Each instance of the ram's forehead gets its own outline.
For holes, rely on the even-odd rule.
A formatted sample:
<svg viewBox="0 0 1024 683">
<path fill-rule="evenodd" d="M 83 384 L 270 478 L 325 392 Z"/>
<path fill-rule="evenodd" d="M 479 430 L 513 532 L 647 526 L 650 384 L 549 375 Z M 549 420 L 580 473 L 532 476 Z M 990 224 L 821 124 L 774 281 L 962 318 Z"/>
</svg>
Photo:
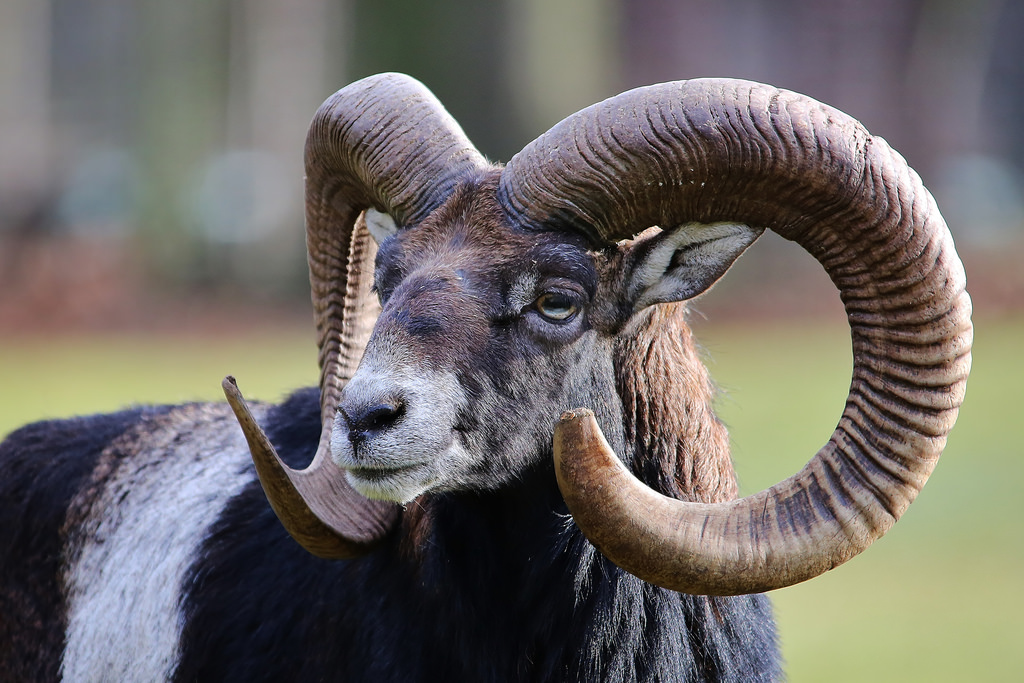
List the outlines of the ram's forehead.
<svg viewBox="0 0 1024 683">
<path fill-rule="evenodd" d="M 511 224 L 496 200 L 493 183 L 486 178 L 479 182 L 467 183 L 421 224 L 408 228 L 382 246 L 381 262 L 403 261 L 406 265 L 416 265 L 440 259 L 472 271 L 490 270 L 503 271 L 511 267 L 517 272 L 528 271 L 536 276 L 559 274 L 579 280 L 594 279 L 594 267 L 589 244 L 585 237 L 574 232 L 533 231 Z"/>
<path fill-rule="evenodd" d="M 574 233 L 532 233 L 534 242 L 525 252 L 532 268 L 540 275 L 562 275 L 581 282 L 596 280 L 596 272 L 594 254 L 583 237 Z"/>
</svg>

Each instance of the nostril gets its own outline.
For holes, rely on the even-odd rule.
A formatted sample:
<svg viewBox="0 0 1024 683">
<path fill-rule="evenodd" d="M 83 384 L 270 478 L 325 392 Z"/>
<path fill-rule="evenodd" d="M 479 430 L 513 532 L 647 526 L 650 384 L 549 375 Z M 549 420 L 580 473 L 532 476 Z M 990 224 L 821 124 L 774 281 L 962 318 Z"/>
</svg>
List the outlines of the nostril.
<svg viewBox="0 0 1024 683">
<path fill-rule="evenodd" d="M 403 407 L 401 403 L 394 404 L 388 403 L 381 403 L 369 407 L 358 421 L 360 427 L 366 431 L 374 431 L 388 426 L 398 418 L 403 411 Z"/>
<path fill-rule="evenodd" d="M 354 443 L 360 442 L 375 433 L 388 428 L 404 414 L 405 406 L 400 400 L 381 402 L 355 407 L 342 408 L 341 412 L 349 428 L 349 439 Z"/>
</svg>

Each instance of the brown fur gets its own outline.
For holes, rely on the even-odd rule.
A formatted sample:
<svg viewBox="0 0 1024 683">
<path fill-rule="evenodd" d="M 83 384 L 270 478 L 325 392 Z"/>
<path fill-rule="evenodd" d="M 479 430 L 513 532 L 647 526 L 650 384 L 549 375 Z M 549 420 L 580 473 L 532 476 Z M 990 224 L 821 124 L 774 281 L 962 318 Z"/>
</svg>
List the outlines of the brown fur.
<svg viewBox="0 0 1024 683">
<path fill-rule="evenodd" d="M 626 439 L 634 448 L 633 469 L 650 485 L 663 493 L 698 502 L 719 502 L 734 499 L 738 491 L 730 456 L 727 430 L 712 411 L 714 390 L 706 368 L 700 360 L 691 331 L 685 321 L 685 303 L 655 305 L 640 314 L 618 337 L 614 357 L 618 390 L 623 403 Z"/>
</svg>

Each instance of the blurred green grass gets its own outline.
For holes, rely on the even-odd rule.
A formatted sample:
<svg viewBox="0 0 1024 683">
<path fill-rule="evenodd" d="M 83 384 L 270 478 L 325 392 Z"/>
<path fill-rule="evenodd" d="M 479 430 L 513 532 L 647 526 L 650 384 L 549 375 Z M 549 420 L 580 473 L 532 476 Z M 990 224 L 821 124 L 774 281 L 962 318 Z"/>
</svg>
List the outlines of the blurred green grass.
<svg viewBox="0 0 1024 683">
<path fill-rule="evenodd" d="M 219 335 L 211 337 L 192 335 L 122 335 L 0 340 L 0 436 L 31 420 L 111 411 L 131 405 L 225 399 L 220 384 L 225 375 L 234 374 L 247 398 L 277 401 L 298 387 L 315 385 L 319 378 L 312 329 L 300 331 L 277 330 L 266 334 L 251 333 L 244 336 Z"/>
<path fill-rule="evenodd" d="M 789 678 L 792 683 L 824 681 L 1018 681 L 1024 671 L 1024 551 L 1020 526 L 1024 516 L 1024 456 L 1017 413 L 1022 408 L 1024 319 L 1001 319 L 977 323 L 973 372 L 959 422 L 930 483 L 897 526 L 863 555 L 815 580 L 774 593 Z M 311 332 L 302 331 L 229 337 L 120 336 L 0 341 L 0 435 L 34 419 L 107 411 L 137 403 L 221 400 L 220 379 L 234 373 L 247 396 L 277 401 L 294 388 L 317 383 L 316 354 Z M 697 334 L 707 352 L 709 368 L 722 390 L 718 411 L 730 427 L 743 494 L 757 491 L 796 471 L 828 438 L 842 410 L 850 375 L 849 344 L 845 328 L 806 323 L 786 326 L 716 326 L 698 322 Z"/>
<path fill-rule="evenodd" d="M 790 682 L 863 681 L 1020 681 L 1024 675 L 1024 534 L 1020 526 L 1024 516 L 1024 451 L 1018 422 L 1024 384 L 1024 319 L 976 320 L 972 373 L 964 406 L 933 476 L 898 525 L 861 556 L 815 580 L 773 593 Z M 841 414 L 850 378 L 851 358 L 846 328 L 799 326 L 774 329 L 739 327 L 697 329 L 713 376 L 723 390 L 717 411 L 729 425 L 742 494 L 754 493 L 795 472 L 828 438 Z"/>
</svg>

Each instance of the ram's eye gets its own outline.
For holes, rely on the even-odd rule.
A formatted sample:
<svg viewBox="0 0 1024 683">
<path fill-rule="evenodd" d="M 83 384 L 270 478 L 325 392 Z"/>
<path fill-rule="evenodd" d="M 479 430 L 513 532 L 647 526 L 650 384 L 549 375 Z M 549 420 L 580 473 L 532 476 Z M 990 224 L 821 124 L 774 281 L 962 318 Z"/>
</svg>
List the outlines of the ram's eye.
<svg viewBox="0 0 1024 683">
<path fill-rule="evenodd" d="M 567 321 L 573 318 L 579 310 L 575 300 L 567 295 L 555 292 L 549 292 L 540 296 L 536 301 L 535 305 L 538 312 L 546 318 L 556 321 L 563 322 Z"/>
</svg>

